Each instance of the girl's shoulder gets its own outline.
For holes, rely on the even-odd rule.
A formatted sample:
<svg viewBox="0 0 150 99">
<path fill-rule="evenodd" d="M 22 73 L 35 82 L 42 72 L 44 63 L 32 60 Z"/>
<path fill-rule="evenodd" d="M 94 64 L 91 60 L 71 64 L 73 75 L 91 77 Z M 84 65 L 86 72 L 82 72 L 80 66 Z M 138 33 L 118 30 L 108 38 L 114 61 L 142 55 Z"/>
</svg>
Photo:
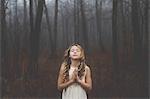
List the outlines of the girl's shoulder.
<svg viewBox="0 0 150 99">
<path fill-rule="evenodd" d="M 64 70 L 65 68 L 66 63 L 63 62 L 61 65 L 61 70 Z"/>
<path fill-rule="evenodd" d="M 86 64 L 85 66 L 85 70 L 88 71 L 90 71 L 90 66 Z"/>
</svg>

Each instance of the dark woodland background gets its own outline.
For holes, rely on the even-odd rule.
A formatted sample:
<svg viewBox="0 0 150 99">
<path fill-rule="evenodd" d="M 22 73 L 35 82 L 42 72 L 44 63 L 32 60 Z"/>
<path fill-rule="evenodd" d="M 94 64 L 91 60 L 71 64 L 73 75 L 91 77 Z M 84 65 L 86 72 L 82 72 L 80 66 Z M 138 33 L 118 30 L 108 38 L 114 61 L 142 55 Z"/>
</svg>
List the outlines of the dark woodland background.
<svg viewBox="0 0 150 99">
<path fill-rule="evenodd" d="M 48 98 L 52 99 L 60 97 L 60 93 L 57 89 L 57 81 L 58 73 L 64 52 L 66 48 L 73 43 L 78 43 L 82 45 L 86 53 L 86 62 L 90 67 L 92 72 L 93 88 L 89 95 L 90 99 L 98 98 L 99 99 L 125 99 L 129 98 L 140 99 L 148 99 L 149 95 L 148 84 L 149 84 L 148 75 L 148 51 L 150 22 L 149 17 L 150 19 L 150 0 L 1 0 L 0 5 L 0 16 L 1 20 L 0 25 L 1 45 L 0 49 L 1 53 L 1 74 L 0 78 L 1 82 L 1 98 L 6 99 L 16 99 L 27 98 L 25 99 L 34 98 L 43 99 Z"/>
</svg>

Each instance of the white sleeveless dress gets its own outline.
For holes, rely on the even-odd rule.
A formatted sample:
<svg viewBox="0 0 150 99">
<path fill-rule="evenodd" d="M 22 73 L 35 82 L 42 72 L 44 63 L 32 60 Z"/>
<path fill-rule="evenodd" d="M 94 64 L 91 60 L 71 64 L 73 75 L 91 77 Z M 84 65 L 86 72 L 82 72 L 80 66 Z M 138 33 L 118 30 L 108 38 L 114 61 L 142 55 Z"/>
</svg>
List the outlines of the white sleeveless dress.
<svg viewBox="0 0 150 99">
<path fill-rule="evenodd" d="M 69 86 L 65 89 L 63 89 L 62 95 L 62 99 L 87 99 L 87 95 L 85 90 L 77 83 L 73 83 L 73 84 Z M 69 79 L 70 79 L 75 68 L 74 67 L 70 67 L 69 74 Z M 85 75 L 84 75 L 82 80 L 86 81 L 85 80 Z"/>
</svg>

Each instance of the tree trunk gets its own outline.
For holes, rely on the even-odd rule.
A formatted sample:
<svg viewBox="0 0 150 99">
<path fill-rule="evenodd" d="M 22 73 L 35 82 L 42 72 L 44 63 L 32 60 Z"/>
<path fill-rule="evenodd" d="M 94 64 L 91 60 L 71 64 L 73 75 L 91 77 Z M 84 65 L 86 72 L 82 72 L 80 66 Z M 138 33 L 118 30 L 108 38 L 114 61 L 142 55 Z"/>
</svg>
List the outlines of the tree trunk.
<svg viewBox="0 0 150 99">
<path fill-rule="evenodd" d="M 144 36 L 145 42 L 144 48 L 143 52 L 144 50 L 144 55 L 143 59 L 144 59 L 143 63 L 145 63 L 144 74 L 145 74 L 143 78 L 145 78 L 145 84 L 144 82 L 145 88 L 147 88 L 148 88 L 148 82 L 147 84 L 148 80 L 149 75 L 148 77 L 149 73 L 149 68 L 148 70 L 149 66 L 149 47 L 148 49 L 149 45 L 149 42 L 150 44 L 149 39 L 149 21 L 150 23 L 149 18 L 149 5 L 150 1 L 148 0 L 146 0 L 145 3 L 145 11 L 144 9 L 145 13 L 144 16 L 145 16 L 144 20 L 145 18 L 145 38 Z M 147 90 L 148 93 L 148 90 L 146 89 Z"/>
<path fill-rule="evenodd" d="M 125 12 L 124 11 L 126 10 L 124 10 L 126 6 L 124 6 L 124 0 L 120 0 L 121 6 L 121 17 L 122 21 L 121 25 L 122 33 L 123 45 L 121 50 L 123 50 L 122 53 L 123 51 L 122 55 L 124 56 L 122 59 L 123 62 L 126 63 L 127 63 L 128 55 L 128 46 L 129 48 L 128 42 L 128 38 L 130 37 L 127 36 L 128 32 L 127 34 L 128 31 L 127 30 L 125 18 L 126 16 Z"/>
<path fill-rule="evenodd" d="M 23 21 L 24 31 L 25 32 L 24 35 L 23 39 L 24 37 L 23 43 L 24 41 L 23 45 L 24 49 L 28 47 L 27 44 L 28 44 L 27 41 L 27 35 L 28 37 L 27 32 L 28 32 L 27 29 L 28 31 L 27 24 L 28 26 L 27 19 L 27 4 L 26 0 L 24 0 L 24 16 Z"/>
<path fill-rule="evenodd" d="M 97 0 L 96 0 L 95 4 L 96 8 L 96 19 L 97 29 L 97 33 L 98 41 L 100 46 L 100 50 L 103 51 L 105 50 L 104 47 L 102 40 L 101 33 L 102 35 L 102 0 L 101 1 Z"/>
<path fill-rule="evenodd" d="M 49 17 L 48 11 L 45 1 L 44 4 L 45 12 L 47 23 L 49 35 L 49 37 L 51 52 L 52 50 L 52 46 L 53 48 L 52 43 L 53 43 L 52 38 L 52 31 L 50 22 Z M 51 53 L 53 53 L 52 51 Z"/>
<path fill-rule="evenodd" d="M 145 10 L 144 14 L 145 18 L 144 16 L 145 22 L 145 31 L 144 35 L 145 33 L 144 40 L 144 45 L 143 43 L 144 47 L 144 51 L 143 49 L 144 53 L 145 58 L 144 56 L 144 58 L 145 62 L 143 63 L 146 63 L 147 67 L 148 65 L 149 59 L 148 61 L 149 57 L 148 59 L 149 54 L 148 56 L 149 50 L 148 51 L 149 47 L 148 49 L 149 45 L 149 0 L 145 0 L 145 7 L 144 12 Z"/>
<path fill-rule="evenodd" d="M 1 63 L 2 67 L 2 77 L 7 78 L 8 76 L 6 70 L 7 72 L 7 40 L 6 42 L 7 38 L 7 34 L 6 29 L 7 31 L 6 22 L 6 11 L 5 0 L 1 0 L 1 61 L 2 65 Z"/>
<path fill-rule="evenodd" d="M 27 66 L 22 64 L 24 63 L 22 62 L 26 61 L 21 59 L 24 59 L 24 54 L 27 53 L 29 45 L 28 47 L 29 43 L 28 42 L 28 33 L 27 35 L 28 31 L 27 25 L 28 27 L 27 20 L 27 4 L 26 0 L 24 0 L 24 16 L 23 21 L 24 31 L 24 35 L 22 35 L 20 36 L 24 39 L 20 42 L 24 42 L 20 45 L 22 45 L 21 49 L 22 47 L 21 51 L 21 55 L 19 55 L 23 58 L 20 58 L 21 64 L 21 77 L 22 75 L 23 79 L 26 79 L 27 75 Z"/>
<path fill-rule="evenodd" d="M 31 48 L 32 44 L 31 46 L 32 39 L 33 38 L 31 38 L 33 34 L 33 29 L 34 31 L 33 26 L 34 28 L 33 23 L 34 23 L 33 12 L 33 0 L 31 0 L 29 1 L 30 5 L 29 3 L 30 11 L 29 9 L 30 22 L 30 64 L 28 65 L 32 65 L 27 67 L 28 74 L 28 78 L 30 78 L 33 70 L 32 61 L 32 49 Z"/>
<path fill-rule="evenodd" d="M 84 8 L 85 10 L 84 5 L 84 1 L 82 0 L 80 0 L 80 4 L 81 18 L 82 30 L 81 34 L 83 34 L 81 36 L 83 44 L 83 48 L 84 47 L 87 52 L 88 50 L 88 33 L 87 28 L 86 17 L 85 12 Z"/>
<path fill-rule="evenodd" d="M 32 60 L 31 65 L 31 73 L 30 71 L 31 75 L 30 73 L 31 77 L 33 77 L 34 78 L 38 76 L 37 73 L 38 75 L 38 61 L 39 47 L 39 36 L 41 32 L 41 25 L 43 12 L 44 0 L 38 0 L 38 6 L 36 12 L 37 10 L 36 15 L 35 22 L 34 31 L 35 32 L 31 33 L 31 41 L 30 39 L 31 43 L 31 60 L 32 58 L 31 62 Z"/>
<path fill-rule="evenodd" d="M 15 34 L 14 35 L 15 40 L 14 38 L 15 42 L 14 41 L 15 48 L 14 46 L 15 52 L 15 57 L 14 55 L 15 59 L 15 65 L 14 63 L 15 67 L 15 69 L 16 75 L 15 73 L 15 78 L 20 78 L 21 76 L 21 66 L 19 64 L 19 60 L 20 56 L 19 58 L 20 52 L 20 44 L 21 46 L 20 42 L 21 44 L 20 40 L 20 36 L 19 29 L 20 31 L 19 26 L 18 13 L 18 0 L 15 0 L 15 10 L 14 23 L 15 24 L 14 31 Z"/>
<path fill-rule="evenodd" d="M 140 23 L 139 12 L 139 8 L 138 3 L 139 5 L 138 1 L 140 0 L 132 0 L 132 31 L 134 35 L 134 54 L 133 52 L 134 60 L 134 64 L 138 66 L 139 64 L 140 66 L 141 60 L 142 55 L 141 57 L 142 52 L 141 54 L 142 48 L 141 44 L 142 44 L 141 38 L 140 27 Z"/>
<path fill-rule="evenodd" d="M 57 41 L 56 43 L 57 39 L 57 27 L 58 21 L 57 23 L 58 17 L 58 0 L 55 0 L 55 9 L 54 22 L 54 32 L 53 30 L 54 37 L 52 46 L 53 50 L 52 49 L 53 55 L 53 56 L 56 55 L 56 51 L 57 53 L 56 48 Z"/>
<path fill-rule="evenodd" d="M 74 0 L 74 41 L 75 43 L 79 43 L 79 4 L 78 6 L 79 2 L 78 0 Z"/>
<path fill-rule="evenodd" d="M 33 18 L 33 0 L 30 0 L 30 11 L 29 9 L 30 13 L 29 11 L 30 19 L 30 32 L 33 33 L 33 21 L 34 23 Z"/>
<path fill-rule="evenodd" d="M 117 0 L 113 0 L 113 5 L 112 20 L 112 55 L 113 69 L 113 75 L 115 80 L 118 81 L 118 77 L 117 79 L 119 71 L 118 68 L 118 38 L 117 23 L 117 19 L 118 13 L 117 15 L 118 11 L 118 6 L 117 8 L 118 4 Z"/>
<path fill-rule="evenodd" d="M 36 11 L 35 9 L 36 12 L 38 5 L 37 0 L 34 0 L 35 7 Z M 32 2 L 33 2 L 33 1 L 32 0 Z"/>
</svg>

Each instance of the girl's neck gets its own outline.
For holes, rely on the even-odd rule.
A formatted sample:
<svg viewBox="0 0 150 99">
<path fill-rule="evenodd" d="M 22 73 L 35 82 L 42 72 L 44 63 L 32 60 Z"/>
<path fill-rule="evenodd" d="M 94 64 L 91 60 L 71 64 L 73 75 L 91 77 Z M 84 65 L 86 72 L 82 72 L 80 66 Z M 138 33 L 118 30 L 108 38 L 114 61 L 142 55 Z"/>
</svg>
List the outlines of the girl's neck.
<svg viewBox="0 0 150 99">
<path fill-rule="evenodd" d="M 78 60 L 71 60 L 71 67 L 78 67 L 80 63 L 80 61 Z"/>
</svg>

